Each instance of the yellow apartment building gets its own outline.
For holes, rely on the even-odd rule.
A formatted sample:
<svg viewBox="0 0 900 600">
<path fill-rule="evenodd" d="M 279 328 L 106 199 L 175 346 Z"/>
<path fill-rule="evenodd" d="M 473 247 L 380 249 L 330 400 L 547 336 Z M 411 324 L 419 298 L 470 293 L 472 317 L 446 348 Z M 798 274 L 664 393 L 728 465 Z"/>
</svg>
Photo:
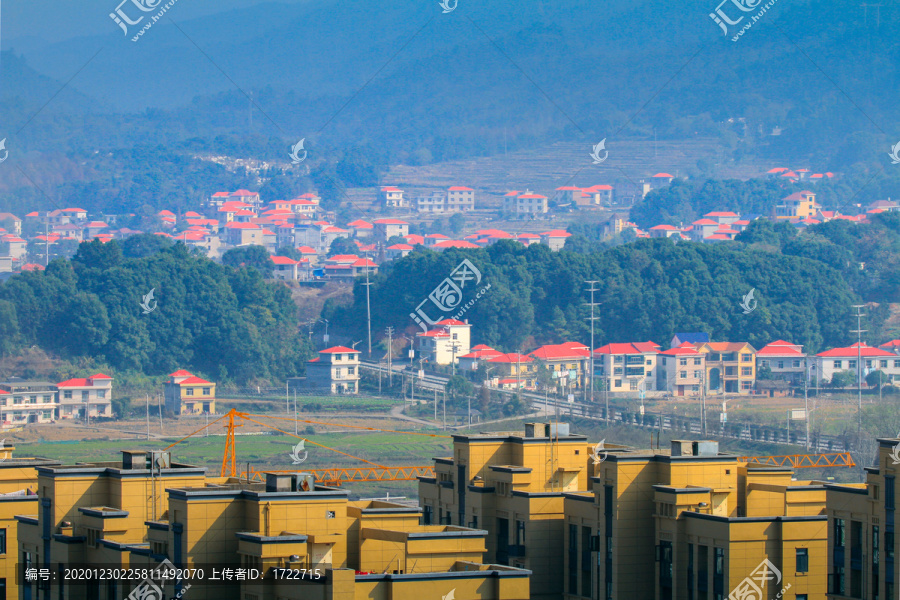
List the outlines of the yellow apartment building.
<svg viewBox="0 0 900 600">
<path fill-rule="evenodd" d="M 17 563 L 18 533 L 15 515 L 34 512 L 38 507 L 37 484 L 37 467 L 56 465 L 56 461 L 34 458 L 13 458 L 14 447 L 4 446 L 0 451 L 0 599 L 19 597 L 16 575 Z"/>
<path fill-rule="evenodd" d="M 896 525 L 895 521 L 897 477 L 900 472 L 900 438 L 878 438 L 877 466 L 866 468 L 866 482 L 858 484 L 826 484 L 827 512 L 829 532 L 828 549 L 828 598 L 832 600 L 858 598 L 886 600 L 897 597 L 897 584 L 900 573 L 898 569 Z"/>
<path fill-rule="evenodd" d="M 189 590 L 189 598 L 200 600 L 382 600 L 450 596 L 491 600 L 528 600 L 530 572 L 502 565 L 482 564 L 487 531 L 456 526 L 420 525 L 421 509 L 388 502 L 348 500 L 349 491 L 317 486 L 309 473 L 267 473 L 265 483 L 205 477 L 205 469 L 173 463 L 168 453 L 124 452 L 121 463 L 98 463 L 64 467 L 40 467 L 38 477 L 41 498 L 35 514 L 19 514 L 19 550 L 23 567 L 50 568 L 53 573 L 62 573 L 66 565 L 86 565 L 96 568 L 152 569 L 167 559 L 175 568 L 204 570 L 204 580 L 174 582 L 109 579 L 75 584 L 55 578 L 30 584 L 22 597 L 79 599 L 122 598 L 141 586 L 154 585 L 173 598 Z M 317 570 L 317 577 L 303 580 L 274 580 L 272 569 Z M 255 571 L 267 577 L 225 580 L 224 569 Z"/>
<path fill-rule="evenodd" d="M 708 342 L 697 345 L 697 351 L 705 356 L 705 375 L 703 384 L 707 394 L 749 394 L 753 390 L 756 378 L 756 349 L 747 342 Z"/>
<path fill-rule="evenodd" d="M 564 493 L 570 491 L 587 490 L 594 467 L 591 458 L 592 447 L 585 436 L 569 434 L 568 424 L 527 423 L 525 434 L 453 435 L 453 457 L 435 458 L 435 478 L 419 477 L 419 493 L 424 523 L 465 526 L 487 530 L 487 554 L 494 562 L 531 570 L 532 598 L 560 598 L 563 585 Z"/>
<path fill-rule="evenodd" d="M 824 485 L 791 480 L 791 469 L 749 466 L 731 455 L 719 454 L 716 442 L 673 441 L 670 453 L 610 450 L 592 480 L 593 491 L 565 494 L 565 599 L 588 598 L 598 599 L 641 598 L 660 600 L 712 600 L 728 598 L 788 598 L 825 600 L 827 528 Z M 758 589 L 758 595 L 730 595 L 736 591 L 745 594 Z M 790 593 L 776 596 L 786 587 Z"/>
</svg>

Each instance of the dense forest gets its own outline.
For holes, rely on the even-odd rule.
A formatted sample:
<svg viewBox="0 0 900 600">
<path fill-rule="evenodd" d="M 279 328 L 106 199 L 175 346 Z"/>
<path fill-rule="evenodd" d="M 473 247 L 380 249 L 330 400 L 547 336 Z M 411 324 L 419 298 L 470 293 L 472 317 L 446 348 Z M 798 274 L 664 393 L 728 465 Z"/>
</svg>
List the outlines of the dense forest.
<svg viewBox="0 0 900 600">
<path fill-rule="evenodd" d="M 158 236 L 138 235 L 119 243 L 82 242 L 72 260 L 56 259 L 44 271 L 28 272 L 14 276 L 0 286 L 0 351 L 5 356 L 35 345 L 60 358 L 71 360 L 85 359 L 117 369 L 162 376 L 182 367 L 224 383 L 258 383 L 302 373 L 302 363 L 312 355 L 306 338 L 298 334 L 296 307 L 286 286 L 265 282 L 258 269 L 223 266 L 190 252 L 183 244 L 174 244 Z M 144 300 L 152 289 L 153 299 Z"/>
<path fill-rule="evenodd" d="M 373 331 L 391 325 L 410 334 L 419 331 L 410 314 L 463 258 L 469 258 L 483 274 L 482 286 L 490 283 L 490 290 L 464 314 L 473 324 L 474 343 L 486 343 L 507 351 L 527 349 L 538 344 L 590 339 L 585 280 L 598 280 L 595 341 L 600 343 L 651 340 L 664 344 L 676 331 L 706 331 L 716 340 L 746 340 L 758 347 L 776 339 L 789 339 L 813 352 L 852 342 L 851 305 L 865 301 L 882 303 L 868 310 L 868 338 L 874 342 L 884 341 L 888 304 L 900 296 L 900 214 L 875 215 L 872 224 L 860 225 L 838 220 L 800 232 L 787 223 L 756 222 L 733 243 L 712 245 L 647 238 L 609 247 L 574 235 L 560 253 L 543 246 L 526 247 L 505 241 L 482 250 L 415 253 L 391 264 L 374 279 L 371 292 Z M 326 306 L 331 322 L 341 322 L 358 334 L 365 329 L 365 287 L 356 286 L 353 306 Z M 739 303 L 752 288 L 758 306 L 746 315 Z M 473 292 L 464 292 L 464 301 L 470 300 Z"/>
</svg>

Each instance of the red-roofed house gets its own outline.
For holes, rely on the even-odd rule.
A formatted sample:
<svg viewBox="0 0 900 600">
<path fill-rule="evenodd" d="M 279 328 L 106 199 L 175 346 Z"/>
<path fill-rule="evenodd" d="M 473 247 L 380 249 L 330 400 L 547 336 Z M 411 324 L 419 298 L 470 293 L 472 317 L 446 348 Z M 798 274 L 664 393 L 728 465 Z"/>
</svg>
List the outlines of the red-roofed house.
<svg viewBox="0 0 900 600">
<path fill-rule="evenodd" d="M 426 248 L 430 248 L 434 246 L 438 242 L 451 239 L 449 237 L 443 234 L 437 233 L 432 233 L 424 236 L 424 239 Z"/>
<path fill-rule="evenodd" d="M 880 349 L 884 350 L 900 355 L 900 339 L 895 339 L 880 345 L 879 346 Z"/>
<path fill-rule="evenodd" d="M 475 202 L 474 189 L 462 186 L 451 186 L 448 190 L 447 197 L 446 212 L 454 213 L 455 212 L 470 212 L 475 210 Z"/>
<path fill-rule="evenodd" d="M 409 208 L 410 204 L 407 198 L 405 198 L 403 189 L 393 186 L 385 186 L 381 188 L 379 195 L 382 205 L 387 208 Z"/>
<path fill-rule="evenodd" d="M 587 204 L 592 205 L 601 205 L 610 206 L 612 205 L 614 188 L 610 185 L 600 184 L 589 187 L 582 190 L 587 197 Z"/>
<path fill-rule="evenodd" d="M 435 323 L 434 328 L 426 332 L 417 333 L 419 358 L 425 358 L 434 364 L 447 365 L 457 362 L 459 357 L 470 353 L 470 331 L 471 327 L 468 323 L 452 319 L 445 319 Z"/>
<path fill-rule="evenodd" d="M 527 215 L 544 214 L 549 211 L 548 197 L 528 191 L 527 191 L 516 196 L 504 196 L 503 201 L 503 210 L 508 213 L 519 215 Z"/>
<path fill-rule="evenodd" d="M 704 218 L 692 223 L 692 227 L 689 233 L 692 240 L 699 242 L 715 234 L 715 233 L 719 226 L 717 222 L 710 219 L 706 219 Z"/>
<path fill-rule="evenodd" d="M 413 249 L 413 247 L 407 244 L 395 244 L 386 248 L 385 253 L 387 260 L 394 260 L 407 256 Z"/>
<path fill-rule="evenodd" d="M 525 246 L 529 246 L 533 244 L 540 244 L 540 236 L 536 234 L 528 233 L 521 233 L 516 236 L 516 240 L 525 245 Z"/>
<path fill-rule="evenodd" d="M 701 386 L 703 382 L 703 373 L 705 369 L 705 355 L 697 351 L 696 347 L 687 341 L 678 346 L 659 353 L 659 363 L 657 377 L 659 388 L 664 390 L 675 396 L 701 396 Z"/>
<path fill-rule="evenodd" d="M 274 263 L 273 278 L 280 280 L 285 280 L 294 281 L 298 279 L 298 271 L 300 262 L 284 256 L 273 255 L 269 258 Z"/>
<path fill-rule="evenodd" d="M 594 350 L 594 359 L 595 377 L 604 381 L 606 390 L 610 392 L 626 392 L 653 391 L 657 389 L 657 376 L 655 371 L 660 352 L 660 346 L 652 341 L 632 343 L 610 343 Z"/>
<path fill-rule="evenodd" d="M 503 389 L 535 389 L 535 362 L 533 358 L 516 353 L 500 354 L 486 360 L 487 367 L 492 367 L 490 374 L 498 379 L 499 387 Z"/>
<path fill-rule="evenodd" d="M 540 363 L 548 368 L 551 374 L 553 382 L 562 393 L 582 387 L 587 380 L 585 374 L 589 369 L 590 351 L 589 347 L 576 342 L 567 342 L 562 344 L 541 346 L 528 354 Z"/>
<path fill-rule="evenodd" d="M 373 224 L 361 219 L 348 223 L 348 225 L 355 237 L 359 238 L 372 237 L 374 230 Z"/>
<path fill-rule="evenodd" d="M 215 388 L 216 384 L 195 376 L 186 370 L 179 370 L 169 375 L 169 379 L 164 384 L 164 397 L 166 410 L 174 415 L 187 414 L 215 414 Z"/>
<path fill-rule="evenodd" d="M 27 253 L 27 242 L 23 239 L 13 234 L 7 234 L 0 236 L 0 254 L 11 257 L 16 260 L 22 259 Z"/>
<path fill-rule="evenodd" d="M 385 242 L 391 238 L 396 236 L 405 237 L 409 232 L 409 223 L 398 219 L 386 218 L 375 220 L 373 224 L 376 238 L 383 242 Z"/>
<path fill-rule="evenodd" d="M 265 242 L 262 229 L 259 225 L 251 223 L 244 223 L 230 222 L 225 224 L 225 239 L 227 243 L 233 246 L 258 245 L 263 246 Z"/>
<path fill-rule="evenodd" d="M 679 229 L 671 225 L 662 224 L 649 228 L 649 234 L 651 238 L 674 237 L 672 236 L 679 237 L 681 233 Z"/>
<path fill-rule="evenodd" d="M 359 376 L 359 351 L 342 346 L 337 346 L 319 351 L 319 357 L 306 363 L 306 387 L 318 390 L 327 390 L 331 393 L 348 394 L 358 394 Z"/>
<path fill-rule="evenodd" d="M 710 219 L 715 221 L 721 225 L 730 225 L 739 220 L 741 216 L 736 213 L 727 211 L 714 211 L 704 215 L 704 218 Z"/>
<path fill-rule="evenodd" d="M 563 248 L 568 238 L 572 235 L 564 230 L 553 230 L 540 233 L 542 243 L 550 247 L 551 250 L 557 251 Z"/>
<path fill-rule="evenodd" d="M 707 394 L 749 394 L 753 389 L 756 377 L 756 349 L 747 342 L 707 342 L 696 345 L 698 351 L 706 355 L 706 375 L 704 381 Z"/>
<path fill-rule="evenodd" d="M 58 406 L 56 412 L 56 419 L 66 419 L 83 418 L 88 414 L 92 417 L 112 418 L 111 396 L 112 378 L 102 373 L 98 373 L 86 378 L 74 378 L 58 383 Z"/>
<path fill-rule="evenodd" d="M 494 357 L 501 355 L 501 353 L 493 348 L 483 344 L 479 344 L 471 349 L 470 353 L 457 357 L 459 371 L 474 371 L 478 369 L 479 365 Z"/>
<path fill-rule="evenodd" d="M 424 237 L 420 235 L 416 234 L 411 234 L 403 236 L 407 241 L 408 244 L 412 246 L 420 245 L 424 245 Z"/>
<path fill-rule="evenodd" d="M 476 249 L 481 247 L 465 240 L 444 240 L 437 243 L 433 246 L 433 250 L 441 250 L 449 248 L 470 249 Z"/>
<path fill-rule="evenodd" d="M 583 193 L 582 188 L 575 186 L 562 186 L 555 189 L 555 201 L 562 203 L 570 203 L 574 204 L 580 201 Z"/>
<path fill-rule="evenodd" d="M 887 375 L 892 383 L 900 382 L 900 357 L 890 351 L 880 348 L 875 348 L 864 343 L 842 348 L 835 348 L 816 354 L 816 370 L 821 382 L 831 381 L 835 374 L 841 371 L 848 371 L 852 373 L 855 381 L 858 370 L 864 383 L 867 374 L 875 370 L 880 370 Z M 860 366 L 859 360 L 863 361 Z"/>
<path fill-rule="evenodd" d="M 814 217 L 816 213 L 821 207 L 816 201 L 816 196 L 814 192 L 806 190 L 793 193 L 783 199 L 781 203 L 775 207 L 775 218 L 778 220 L 798 220 L 810 217 Z"/>
<path fill-rule="evenodd" d="M 12 424 L 19 425 L 27 423 L 40 423 L 51 422 L 58 417 L 57 412 L 58 404 L 58 387 L 49 382 L 43 381 L 28 381 L 19 380 L 15 381 L 0 383 L 0 417 L 4 424 Z"/>
<path fill-rule="evenodd" d="M 802 346 L 790 343 L 783 340 L 777 340 L 768 344 L 759 350 L 756 355 L 757 369 L 757 377 L 759 377 L 760 369 L 766 367 L 771 373 L 772 379 L 786 381 L 796 384 L 802 384 L 806 355 L 802 350 Z"/>
</svg>

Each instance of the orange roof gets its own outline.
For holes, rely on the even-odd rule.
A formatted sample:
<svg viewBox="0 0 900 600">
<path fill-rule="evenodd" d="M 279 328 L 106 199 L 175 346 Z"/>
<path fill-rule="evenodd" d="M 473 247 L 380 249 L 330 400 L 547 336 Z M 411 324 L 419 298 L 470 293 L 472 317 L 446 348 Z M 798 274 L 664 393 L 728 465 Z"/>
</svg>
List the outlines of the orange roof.
<svg viewBox="0 0 900 600">
<path fill-rule="evenodd" d="M 866 357 L 871 357 L 875 356 L 882 357 L 897 356 L 892 353 L 878 348 L 873 348 L 862 342 L 862 344 L 854 344 L 848 347 L 831 349 L 817 354 L 817 356 L 824 357 L 855 357 L 859 355 Z"/>
<path fill-rule="evenodd" d="M 510 353 L 506 354 L 499 354 L 499 355 L 489 359 L 489 362 L 502 363 L 508 364 L 515 363 L 524 363 L 533 362 L 533 358 L 516 353 Z"/>
<path fill-rule="evenodd" d="M 396 219 L 386 218 L 384 219 L 379 219 L 374 221 L 374 224 L 395 225 L 408 225 L 408 222 L 402 220 Z"/>
<path fill-rule="evenodd" d="M 341 346 L 336 346 L 323 350 L 319 351 L 320 354 L 348 353 L 358 353 L 360 352 L 354 349 Z"/>
<path fill-rule="evenodd" d="M 787 342 L 783 340 L 777 340 L 766 345 L 757 352 L 757 356 L 804 356 L 798 345 Z"/>
<path fill-rule="evenodd" d="M 660 346 L 652 341 L 647 342 L 625 343 L 613 343 L 602 346 L 593 351 L 596 354 L 633 354 L 654 353 L 659 351 Z"/>
<path fill-rule="evenodd" d="M 451 186 L 450 188 L 449 186 L 449 191 L 474 191 L 473 189 L 468 187 L 462 186 Z"/>
<path fill-rule="evenodd" d="M 296 261 L 290 258 L 285 256 L 280 256 L 274 255 L 269 257 L 275 265 L 295 265 L 299 263 L 299 261 Z"/>
<path fill-rule="evenodd" d="M 540 233 L 543 235 L 550 237 L 570 237 L 571 235 L 568 231 L 562 230 L 556 229 L 558 230 L 552 230 Z"/>
<path fill-rule="evenodd" d="M 213 383 L 203 379 L 195 376 L 192 376 L 179 382 L 179 385 L 202 384 L 211 384 Z"/>
<path fill-rule="evenodd" d="M 192 373 L 182 369 L 172 373 L 168 376 L 173 377 L 193 377 Z"/>
<path fill-rule="evenodd" d="M 478 248 L 480 247 L 470 242 L 457 240 L 444 240 L 439 242 L 434 245 L 435 248 L 459 248 L 463 249 Z"/>
</svg>

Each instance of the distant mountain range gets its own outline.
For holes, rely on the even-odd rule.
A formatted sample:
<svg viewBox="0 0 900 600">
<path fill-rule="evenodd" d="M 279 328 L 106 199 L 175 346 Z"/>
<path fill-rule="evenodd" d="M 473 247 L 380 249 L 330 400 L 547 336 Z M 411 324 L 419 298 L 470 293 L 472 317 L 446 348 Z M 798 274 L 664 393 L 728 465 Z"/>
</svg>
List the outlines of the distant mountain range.
<svg viewBox="0 0 900 600">
<path fill-rule="evenodd" d="M 885 160 L 883 149 L 900 139 L 895 91 L 898 75 L 894 35 L 900 7 L 887 4 L 869 11 L 834 0 L 801 0 L 777 4 L 735 43 L 709 18 L 716 1 L 682 4 L 627 0 L 566 2 L 497 0 L 476 4 L 463 0 L 447 15 L 436 1 L 398 0 L 385 3 L 313 2 L 255 4 L 198 17 L 177 3 L 135 44 L 109 19 L 108 32 L 45 43 L 28 31 L 5 31 L 6 39 L 20 39 L 26 49 L 20 56 L 3 53 L 0 86 L 0 122 L 11 125 L 9 146 L 37 152 L 77 152 L 89 157 L 93 151 L 161 144 L 167 147 L 198 137 L 214 151 L 217 137 L 279 139 L 260 145 L 259 154 L 305 137 L 308 147 L 363 148 L 387 163 L 421 164 L 560 142 L 595 143 L 601 139 L 666 139 L 719 138 L 726 160 L 758 155 L 812 161 L 836 171 Z"/>
</svg>

